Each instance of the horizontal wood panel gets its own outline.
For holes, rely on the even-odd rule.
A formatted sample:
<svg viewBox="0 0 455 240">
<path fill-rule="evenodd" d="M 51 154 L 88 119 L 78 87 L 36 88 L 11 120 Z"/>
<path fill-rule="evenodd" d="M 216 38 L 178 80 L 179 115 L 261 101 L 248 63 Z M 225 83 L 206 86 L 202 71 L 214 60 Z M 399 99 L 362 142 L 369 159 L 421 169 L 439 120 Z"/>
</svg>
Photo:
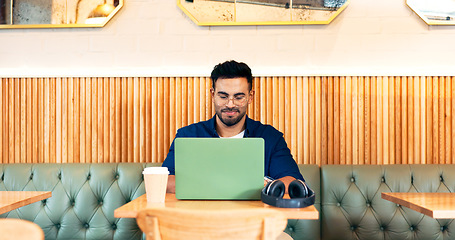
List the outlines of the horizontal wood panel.
<svg viewBox="0 0 455 240">
<path fill-rule="evenodd" d="M 114 77 L 98 78 L 2 78 L 0 87 L 0 163 L 135 162 L 163 162 L 177 129 L 192 123 L 208 119 L 213 116 L 214 112 L 209 91 L 212 82 L 206 77 L 144 77 L 132 78 Z M 264 123 L 272 125 L 282 132 L 293 155 L 298 163 L 317 164 L 364 164 L 455 163 L 455 102 L 455 77 L 410 77 L 392 76 L 370 77 L 315 77 L 295 76 L 291 77 L 258 77 L 254 79 L 255 98 L 248 110 L 249 116 Z"/>
</svg>

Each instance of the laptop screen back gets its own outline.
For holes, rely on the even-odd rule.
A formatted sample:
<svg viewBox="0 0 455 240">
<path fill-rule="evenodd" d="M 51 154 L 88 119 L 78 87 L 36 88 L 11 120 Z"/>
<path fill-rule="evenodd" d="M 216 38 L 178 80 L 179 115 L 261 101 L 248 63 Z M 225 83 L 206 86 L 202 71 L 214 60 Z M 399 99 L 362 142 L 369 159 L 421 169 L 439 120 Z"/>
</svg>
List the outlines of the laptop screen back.
<svg viewBox="0 0 455 240">
<path fill-rule="evenodd" d="M 261 138 L 177 138 L 174 143 L 175 159 L 176 199 L 212 199 L 247 200 L 260 199 L 260 193 L 264 185 L 264 140 Z"/>
</svg>

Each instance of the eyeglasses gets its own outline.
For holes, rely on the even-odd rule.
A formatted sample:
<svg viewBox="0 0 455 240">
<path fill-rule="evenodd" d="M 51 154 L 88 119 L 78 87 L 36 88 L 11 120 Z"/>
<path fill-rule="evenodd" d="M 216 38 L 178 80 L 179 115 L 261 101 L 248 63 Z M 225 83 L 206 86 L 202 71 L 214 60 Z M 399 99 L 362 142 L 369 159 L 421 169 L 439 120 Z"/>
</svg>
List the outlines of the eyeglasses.
<svg viewBox="0 0 455 240">
<path fill-rule="evenodd" d="M 227 105 L 231 99 L 233 103 L 233 104 L 237 106 L 243 105 L 246 101 L 247 97 L 245 95 L 241 95 L 233 96 L 229 97 L 224 95 L 217 95 L 216 97 L 219 105 Z"/>
</svg>

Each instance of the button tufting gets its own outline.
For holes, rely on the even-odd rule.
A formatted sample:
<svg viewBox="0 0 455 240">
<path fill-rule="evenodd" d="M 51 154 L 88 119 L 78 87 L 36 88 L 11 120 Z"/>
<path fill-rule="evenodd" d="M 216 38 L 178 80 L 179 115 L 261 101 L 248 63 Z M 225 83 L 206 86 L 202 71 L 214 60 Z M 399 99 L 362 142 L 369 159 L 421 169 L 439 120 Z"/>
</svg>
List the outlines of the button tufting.
<svg viewBox="0 0 455 240">
<path fill-rule="evenodd" d="M 290 230 L 288 231 L 294 232 L 294 228 L 292 227 L 287 228 Z"/>
<path fill-rule="evenodd" d="M 99 205 L 103 205 L 103 200 L 99 200 Z"/>
<path fill-rule="evenodd" d="M 371 205 L 368 201 L 366 204 L 367 207 L 370 207 Z"/>
<path fill-rule="evenodd" d="M 341 206 L 341 203 L 339 203 L 335 204 L 339 207 Z"/>
<path fill-rule="evenodd" d="M 383 176 L 381 179 L 381 182 L 385 182 L 385 178 Z"/>
<path fill-rule="evenodd" d="M 440 179 L 441 180 L 439 181 L 444 182 L 443 176 L 441 174 Z"/>
<path fill-rule="evenodd" d="M 443 226 L 441 226 L 440 230 L 443 231 L 445 230 L 445 227 Z"/>
<path fill-rule="evenodd" d="M 355 178 L 353 177 L 352 176 L 350 181 L 352 182 L 355 182 Z"/>
<path fill-rule="evenodd" d="M 31 173 L 30 178 L 31 181 L 33 178 L 33 173 Z"/>
<path fill-rule="evenodd" d="M 61 180 L 62 176 L 60 172 L 58 175 L 58 179 Z"/>
<path fill-rule="evenodd" d="M 408 229 L 410 229 L 410 231 L 414 231 L 414 227 L 412 226 Z"/>
<path fill-rule="evenodd" d="M 62 226 L 58 223 L 54 225 L 56 226 L 55 227 L 58 229 Z"/>
<path fill-rule="evenodd" d="M 351 231 L 353 231 L 357 228 L 354 226 L 352 226 L 350 227 Z"/>
<path fill-rule="evenodd" d="M 85 228 L 89 228 L 89 224 L 87 223 L 85 223 L 84 226 Z"/>
<path fill-rule="evenodd" d="M 72 200 L 70 204 L 72 205 L 70 206 L 75 206 L 75 202 L 73 201 Z"/>
<path fill-rule="evenodd" d="M 400 207 L 400 204 L 396 204 L 397 207 Z"/>
<path fill-rule="evenodd" d="M 115 224 L 116 223 L 112 224 L 112 229 L 115 230 L 117 229 L 117 225 Z"/>
<path fill-rule="evenodd" d="M 90 174 L 87 176 L 87 180 L 90 180 L 91 179 L 91 175 Z"/>
<path fill-rule="evenodd" d="M 116 174 L 115 177 L 116 180 L 120 179 L 119 178 L 119 174 Z"/>
<path fill-rule="evenodd" d="M 47 200 L 48 199 L 46 199 L 42 200 L 43 207 L 44 206 L 46 206 Z"/>
<path fill-rule="evenodd" d="M 381 231 L 384 231 L 385 228 L 382 226 L 380 228 Z"/>
</svg>

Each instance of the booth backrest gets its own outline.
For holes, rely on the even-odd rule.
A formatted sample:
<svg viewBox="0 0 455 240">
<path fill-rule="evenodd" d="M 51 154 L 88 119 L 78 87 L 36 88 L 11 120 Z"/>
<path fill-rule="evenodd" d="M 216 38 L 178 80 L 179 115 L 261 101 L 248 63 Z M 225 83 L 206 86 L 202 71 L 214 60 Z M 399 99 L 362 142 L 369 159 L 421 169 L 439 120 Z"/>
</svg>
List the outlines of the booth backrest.
<svg viewBox="0 0 455 240">
<path fill-rule="evenodd" d="M 381 198 L 381 192 L 455 192 L 455 165 L 410 165 L 326 165 L 321 167 L 321 192 L 322 196 L 321 207 L 321 225 L 322 239 L 326 240 L 351 239 L 380 240 L 388 239 L 392 240 L 413 239 L 454 239 L 455 226 L 452 219 L 437 220 L 391 202 Z"/>
<path fill-rule="evenodd" d="M 295 240 L 338 240 L 361 239 L 365 240 L 438 239 L 454 239 L 455 226 L 453 219 L 437 220 L 382 199 L 381 192 L 455 192 L 455 165 L 412 165 L 325 165 L 321 167 L 317 165 L 299 165 L 300 170 L 307 182 L 316 194 L 315 206 L 320 212 L 320 220 L 289 220 L 286 230 Z M 143 236 L 134 219 L 114 218 L 113 212 L 117 208 L 145 193 L 141 171 L 147 166 L 157 166 L 161 164 L 127 163 L 98 163 L 94 164 L 0 164 L 0 191 L 11 190 L 22 191 L 27 190 L 52 191 L 53 197 L 0 215 L 0 217 L 19 218 L 37 223 L 43 230 L 47 239 L 139 239 Z"/>
<path fill-rule="evenodd" d="M 1 215 L 0 217 L 17 218 L 25 219 L 36 223 L 42 228 L 47 239 L 142 239 L 142 233 L 136 225 L 135 219 L 122 219 L 114 218 L 114 210 L 126 203 L 145 193 L 141 171 L 144 167 L 157 164 L 125 163 L 115 164 L 111 163 L 93 164 L 77 164 L 0 164 L 0 190 L 21 191 L 52 191 L 52 197 L 42 201 L 28 205 Z"/>
<path fill-rule="evenodd" d="M 120 218 L 113 218 L 114 210 L 126 203 L 140 196 L 145 192 L 141 173 L 144 167 L 161 165 L 156 163 L 145 164 L 141 163 L 106 163 L 84 164 L 76 163 L 74 164 L 0 164 L 0 191 L 52 191 L 52 197 L 48 199 L 0 215 L 3 218 L 20 218 L 34 222 L 42 228 L 47 239 L 114 239 L 118 240 L 129 239 L 142 239 L 142 233 L 136 223 L 135 219 Z M 297 220 L 289 220 L 287 231 L 297 239 L 319 239 L 320 231 L 319 221 Z M 318 165 L 299 165 L 300 170 L 317 195 L 316 205 L 319 209 L 320 178 Z"/>
<path fill-rule="evenodd" d="M 288 224 L 285 230 L 295 240 L 319 240 L 321 236 L 320 229 L 320 220 L 288 220 Z M 309 165 L 299 164 L 299 169 L 308 185 L 314 190 L 316 197 L 315 203 L 315 207 L 320 211 L 321 195 L 320 173 L 320 169 L 318 165 Z"/>
</svg>

